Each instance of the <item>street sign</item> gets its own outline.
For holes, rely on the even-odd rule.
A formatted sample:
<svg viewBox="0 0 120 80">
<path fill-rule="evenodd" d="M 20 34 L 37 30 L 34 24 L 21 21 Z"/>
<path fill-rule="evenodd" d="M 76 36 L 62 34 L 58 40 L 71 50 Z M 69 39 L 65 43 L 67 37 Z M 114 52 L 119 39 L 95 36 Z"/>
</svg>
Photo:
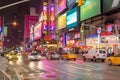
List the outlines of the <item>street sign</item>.
<svg viewBox="0 0 120 80">
<path fill-rule="evenodd" d="M 112 25 L 110 24 L 108 25 L 107 26 L 107 31 L 110 31 L 108 32 L 112 31 Z"/>
<path fill-rule="evenodd" d="M 101 27 L 97 28 L 97 33 L 100 34 L 101 32 Z"/>
</svg>

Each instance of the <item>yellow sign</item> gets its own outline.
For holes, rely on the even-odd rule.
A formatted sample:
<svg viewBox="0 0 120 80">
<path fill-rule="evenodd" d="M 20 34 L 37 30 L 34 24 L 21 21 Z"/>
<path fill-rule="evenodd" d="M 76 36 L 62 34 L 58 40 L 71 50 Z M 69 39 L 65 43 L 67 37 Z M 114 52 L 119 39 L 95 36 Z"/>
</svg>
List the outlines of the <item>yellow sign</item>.
<svg viewBox="0 0 120 80">
<path fill-rule="evenodd" d="M 43 2 L 43 5 L 47 5 L 47 2 Z"/>
<path fill-rule="evenodd" d="M 58 29 L 61 29 L 66 27 L 66 14 L 64 14 L 59 17 L 58 18 Z"/>
</svg>

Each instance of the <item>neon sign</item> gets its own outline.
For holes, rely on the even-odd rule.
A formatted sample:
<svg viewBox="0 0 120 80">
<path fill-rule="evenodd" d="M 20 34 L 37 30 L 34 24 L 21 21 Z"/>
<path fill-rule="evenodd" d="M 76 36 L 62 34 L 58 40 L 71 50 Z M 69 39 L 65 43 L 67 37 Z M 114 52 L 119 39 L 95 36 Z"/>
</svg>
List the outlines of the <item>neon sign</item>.
<svg viewBox="0 0 120 80">
<path fill-rule="evenodd" d="M 50 30 L 53 31 L 55 27 L 55 22 L 54 24 L 55 20 L 55 13 L 54 6 L 51 6 L 50 9 Z"/>
<path fill-rule="evenodd" d="M 43 5 L 43 30 L 47 30 L 47 17 L 48 19 L 47 14 L 47 2 L 44 2 Z"/>
</svg>

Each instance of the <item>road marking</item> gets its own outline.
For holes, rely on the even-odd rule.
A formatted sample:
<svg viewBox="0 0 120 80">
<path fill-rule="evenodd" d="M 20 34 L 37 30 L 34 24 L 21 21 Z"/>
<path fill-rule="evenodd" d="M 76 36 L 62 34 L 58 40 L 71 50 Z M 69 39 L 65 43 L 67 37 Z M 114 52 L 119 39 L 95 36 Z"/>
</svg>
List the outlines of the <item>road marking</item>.
<svg viewBox="0 0 120 80">
<path fill-rule="evenodd" d="M 59 72 L 69 76 L 66 77 L 69 78 L 78 77 L 74 75 L 69 73 L 66 73 L 66 71 L 63 71 L 58 69 L 52 68 L 48 66 L 45 66 L 46 68 Z"/>
</svg>

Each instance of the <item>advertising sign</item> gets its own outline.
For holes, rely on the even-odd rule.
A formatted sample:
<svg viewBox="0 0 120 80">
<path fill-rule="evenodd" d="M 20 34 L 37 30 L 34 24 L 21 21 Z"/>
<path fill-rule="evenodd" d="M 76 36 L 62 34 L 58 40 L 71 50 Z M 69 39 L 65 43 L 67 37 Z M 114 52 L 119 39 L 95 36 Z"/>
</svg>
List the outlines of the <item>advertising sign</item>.
<svg viewBox="0 0 120 80">
<path fill-rule="evenodd" d="M 66 13 L 64 14 L 59 17 L 58 18 L 58 29 L 62 29 L 66 27 Z M 62 23 L 62 24 L 61 25 L 61 23 Z"/>
<path fill-rule="evenodd" d="M 59 13 L 65 9 L 66 7 L 66 0 L 58 0 L 58 13 Z"/>
<path fill-rule="evenodd" d="M 3 35 L 6 36 L 7 36 L 7 32 L 8 30 L 7 26 L 4 26 L 3 29 Z"/>
<path fill-rule="evenodd" d="M 66 0 L 67 2 L 67 6 L 70 10 L 71 9 L 75 6 L 76 3 L 77 5 L 78 0 Z"/>
<path fill-rule="evenodd" d="M 38 21 L 38 17 L 36 16 L 31 16 L 27 15 L 25 16 L 24 29 L 24 38 L 30 38 L 30 28 L 31 26 L 36 24 Z"/>
<path fill-rule="evenodd" d="M 78 22 L 77 13 L 78 7 L 75 8 L 67 12 L 67 28 L 69 29 L 77 26 L 77 20 Z"/>
<path fill-rule="evenodd" d="M 34 27 L 34 40 L 40 39 L 42 35 L 41 30 L 42 26 L 42 22 L 39 23 L 39 24 Z"/>
<path fill-rule="evenodd" d="M 116 8 L 120 8 L 120 0 L 103 0 L 103 12 L 107 12 Z"/>
<path fill-rule="evenodd" d="M 80 8 L 80 20 L 82 21 L 97 15 L 101 13 L 101 11 L 100 6 L 101 8 L 100 4 L 100 0 L 86 0 L 86 3 L 85 1 L 84 6 L 83 4 Z"/>
</svg>

